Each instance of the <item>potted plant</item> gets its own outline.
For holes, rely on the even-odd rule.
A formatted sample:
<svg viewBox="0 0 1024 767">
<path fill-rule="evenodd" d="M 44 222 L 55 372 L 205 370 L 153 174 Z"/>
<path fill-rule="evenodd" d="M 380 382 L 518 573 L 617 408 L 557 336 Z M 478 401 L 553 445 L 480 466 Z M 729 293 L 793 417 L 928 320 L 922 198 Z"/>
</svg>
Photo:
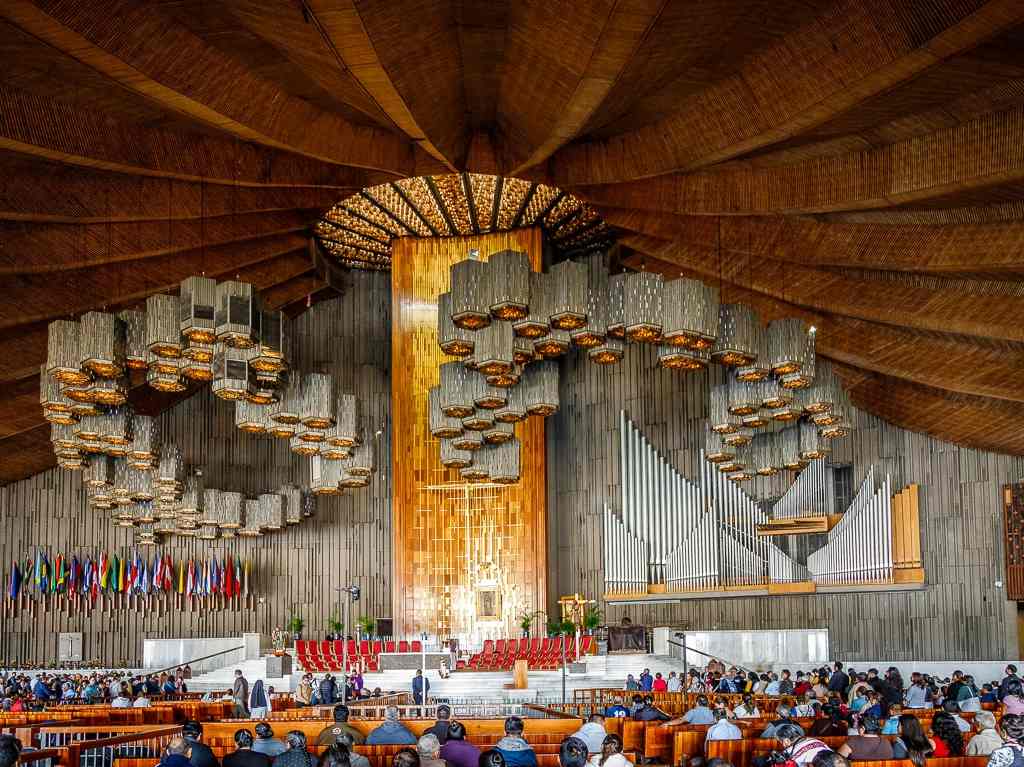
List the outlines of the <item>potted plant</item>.
<svg viewBox="0 0 1024 767">
<path fill-rule="evenodd" d="M 529 637 L 534 615 L 530 613 L 523 613 L 520 617 L 520 625 L 522 629 L 524 637 Z"/>
<path fill-rule="evenodd" d="M 562 622 L 556 618 L 549 618 L 547 622 L 546 629 L 549 636 L 552 637 L 558 635 L 561 631 Z"/>
<path fill-rule="evenodd" d="M 375 629 L 375 619 L 369 616 L 363 615 L 357 619 L 357 625 L 361 634 L 364 634 L 368 639 Z"/>
<path fill-rule="evenodd" d="M 586 633 L 591 634 L 599 627 L 602 621 L 602 615 L 601 611 L 596 605 L 592 605 L 585 611 L 582 622 L 582 626 Z"/>
<path fill-rule="evenodd" d="M 344 639 L 343 633 L 344 627 L 343 623 L 337 615 L 332 615 L 328 618 L 327 623 L 330 633 L 333 634 L 335 638 Z"/>
<path fill-rule="evenodd" d="M 570 620 L 566 619 L 560 623 L 559 633 L 563 633 L 567 636 L 571 636 L 575 634 L 576 630 L 575 624 Z"/>
<path fill-rule="evenodd" d="M 287 630 L 291 633 L 294 640 L 300 639 L 304 624 L 303 619 L 297 615 L 293 615 L 289 620 L 287 624 Z"/>
</svg>

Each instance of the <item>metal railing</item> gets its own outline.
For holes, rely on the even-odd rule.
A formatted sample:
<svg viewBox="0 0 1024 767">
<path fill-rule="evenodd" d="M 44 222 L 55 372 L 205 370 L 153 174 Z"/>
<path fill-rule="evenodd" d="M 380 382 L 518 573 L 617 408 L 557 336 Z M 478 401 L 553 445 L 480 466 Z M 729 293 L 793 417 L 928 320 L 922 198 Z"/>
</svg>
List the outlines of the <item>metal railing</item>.
<svg viewBox="0 0 1024 767">
<path fill-rule="evenodd" d="M 148 675 L 158 675 L 164 672 L 174 670 L 180 667 L 190 666 L 201 663 L 207 660 L 232 653 L 242 651 L 243 655 L 242 660 L 244 660 L 245 645 L 230 648 L 214 653 L 189 660 L 181 663 L 177 663 L 170 666 L 152 671 L 141 672 Z M 200 669 L 201 672 L 207 669 Z"/>
</svg>

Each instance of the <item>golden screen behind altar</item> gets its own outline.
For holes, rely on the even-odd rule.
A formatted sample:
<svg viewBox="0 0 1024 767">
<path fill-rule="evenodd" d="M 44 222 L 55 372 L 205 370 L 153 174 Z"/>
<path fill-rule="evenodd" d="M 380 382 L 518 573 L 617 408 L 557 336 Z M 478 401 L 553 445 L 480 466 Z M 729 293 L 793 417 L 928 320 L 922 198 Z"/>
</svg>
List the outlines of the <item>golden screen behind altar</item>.
<svg viewBox="0 0 1024 767">
<path fill-rule="evenodd" d="M 513 249 L 528 253 L 533 270 L 541 269 L 542 230 L 532 228 L 472 237 L 395 240 L 392 252 L 392 298 L 393 514 L 394 536 L 393 595 L 395 631 L 399 634 L 423 631 L 466 640 L 517 635 L 520 614 L 544 608 L 545 598 L 546 556 L 545 444 L 543 419 L 532 417 L 515 427 L 521 446 L 521 481 L 514 486 L 473 485 L 462 480 L 457 469 L 445 469 L 439 461 L 439 441 L 429 433 L 428 389 L 438 384 L 439 363 L 452 359 L 443 354 L 437 344 L 437 296 L 449 289 L 449 268 L 477 248 L 484 260 L 500 250 Z"/>
</svg>

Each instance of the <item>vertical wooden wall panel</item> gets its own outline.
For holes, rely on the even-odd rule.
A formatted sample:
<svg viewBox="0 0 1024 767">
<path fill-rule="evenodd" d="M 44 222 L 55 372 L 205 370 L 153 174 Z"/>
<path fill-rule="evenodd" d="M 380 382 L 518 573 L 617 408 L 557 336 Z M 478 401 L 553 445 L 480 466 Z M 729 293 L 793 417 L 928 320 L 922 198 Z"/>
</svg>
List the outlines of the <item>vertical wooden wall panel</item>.
<svg viewBox="0 0 1024 767">
<path fill-rule="evenodd" d="M 702 629 L 829 628 L 832 654 L 843 659 L 997 659 L 1017 656 L 1016 628 L 1008 618 L 1006 592 L 994 585 L 1002 576 L 1002 484 L 1024 475 L 1024 462 L 1020 458 L 963 448 L 901 429 L 864 413 L 857 413 L 857 428 L 848 438 L 834 442 L 833 462 L 853 465 L 854 483 L 859 483 L 870 465 L 892 476 L 895 489 L 918 482 L 921 525 L 921 552 L 928 586 L 922 591 L 854 594 L 691 600 L 679 604 L 604 606 L 609 622 L 628 614 L 635 622 Z M 548 422 L 553 434 L 550 461 L 554 503 L 549 515 L 559 557 L 553 562 L 548 599 L 550 607 L 558 594 L 579 590 L 598 600 L 603 593 L 601 508 L 620 506 L 617 412 L 623 407 L 656 448 L 688 478 L 698 477 L 699 453 L 703 446 L 708 386 L 722 381 L 722 370 L 716 366 L 705 372 L 683 373 L 657 368 L 655 350 L 631 344 L 621 365 L 606 367 L 594 365 L 576 352 L 562 362 L 561 411 Z"/>
<path fill-rule="evenodd" d="M 448 290 L 450 266 L 466 258 L 471 248 L 479 249 L 484 259 L 501 250 L 513 249 L 528 253 L 535 271 L 542 265 L 542 230 L 528 228 L 465 238 L 397 239 L 392 247 L 393 353 L 394 482 L 395 537 L 394 610 L 396 625 L 407 631 L 424 631 L 444 637 L 507 636 L 516 631 L 519 615 L 539 609 L 546 595 L 546 563 L 545 420 L 533 417 L 515 426 L 520 445 L 521 481 L 514 485 L 474 490 L 468 500 L 458 470 L 444 468 L 439 461 L 439 441 L 429 434 L 428 389 L 438 384 L 439 364 L 447 359 L 437 346 L 437 295 Z M 474 583 L 499 577 L 502 596 L 501 623 L 477 624 Z M 479 578 L 493 567 L 498 571 Z"/>
<path fill-rule="evenodd" d="M 353 618 L 363 614 L 379 617 L 391 616 L 390 285 L 387 273 L 353 272 L 351 289 L 344 297 L 316 304 L 292 323 L 294 354 L 301 372 L 329 372 L 337 378 L 339 391 L 354 392 L 362 401 L 367 439 L 379 430 L 377 470 L 367 488 L 318 499 L 316 516 L 297 526 L 254 540 L 242 538 L 209 542 L 173 537 L 156 550 L 165 551 L 175 559 L 240 557 L 252 561 L 252 587 L 257 596 L 250 610 L 178 610 L 69 612 L 52 609 L 4 617 L 4 629 L 0 636 L 0 658 L 5 663 L 54 661 L 59 631 L 83 631 L 85 657 L 108 663 L 139 664 L 145 637 L 233 636 L 245 631 L 269 632 L 286 621 L 293 610 L 305 619 L 308 636 L 325 633 L 327 620 L 338 604 L 337 586 L 358 584 L 363 597 L 353 610 Z M 41 545 L 52 556 L 132 555 L 132 532 L 113 527 L 104 514 L 87 508 L 80 473 L 54 469 L 0 489 L 0 560 L 6 576 L 14 559 L 22 561 Z M 284 441 L 244 434 L 233 427 L 234 405 L 215 399 L 207 388 L 161 415 L 164 432 L 180 446 L 187 462 L 203 466 L 207 485 L 254 495 L 288 482 L 308 486 L 308 460 L 291 454 Z"/>
</svg>

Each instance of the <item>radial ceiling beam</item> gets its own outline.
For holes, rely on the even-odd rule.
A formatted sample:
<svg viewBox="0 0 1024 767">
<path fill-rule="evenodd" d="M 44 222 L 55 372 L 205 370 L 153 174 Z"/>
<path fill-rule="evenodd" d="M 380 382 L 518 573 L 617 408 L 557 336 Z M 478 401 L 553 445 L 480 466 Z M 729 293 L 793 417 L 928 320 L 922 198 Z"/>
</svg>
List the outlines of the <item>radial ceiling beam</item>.
<svg viewBox="0 0 1024 767">
<path fill-rule="evenodd" d="M 214 48 L 150 4 L 122 5 L 119 13 L 112 13 L 106 5 L 86 2 L 67 3 L 56 0 L 6 0 L 0 6 L 1 16 L 54 48 L 86 64 L 128 90 L 139 93 L 164 108 L 243 139 L 328 162 L 405 176 L 413 166 L 412 147 L 403 137 L 375 127 L 358 126 L 282 90 L 279 86 L 252 73 L 239 61 Z"/>
<path fill-rule="evenodd" d="M 571 14 L 563 14 L 561 6 L 547 2 L 518 2 L 513 5 L 511 28 L 514 55 L 506 59 L 499 105 L 499 120 L 508 125 L 525 129 L 525 135 L 517 141 L 517 131 L 505 131 L 518 144 L 507 148 L 515 164 L 509 175 L 518 175 L 528 168 L 543 162 L 577 135 L 604 100 L 661 13 L 668 0 L 620 0 L 611 2 L 579 3 Z M 541 50 L 550 46 L 552 32 L 556 30 L 559 42 L 556 50 Z M 545 88 L 532 88 L 529 84 L 543 80 Z M 538 67 L 545 67 L 544 74 L 538 73 Z"/>
<path fill-rule="evenodd" d="M 359 169 L 323 163 L 312 159 L 228 139 L 196 133 L 188 133 L 117 122 L 72 103 L 58 102 L 0 86 L 0 149 L 62 164 L 130 174 L 243 187 L 305 187 L 341 190 L 366 185 L 374 177 Z"/>
<path fill-rule="evenodd" d="M 738 217 L 682 216 L 666 213 L 597 206 L 597 210 L 606 223 L 621 229 L 684 243 L 688 249 L 715 253 L 720 230 L 722 250 L 728 253 L 772 258 L 817 267 L 859 267 L 892 271 L 946 274 L 1013 271 L 1024 269 L 1024 221 L 1002 223 L 937 226 L 829 223 L 803 217 Z"/>
<path fill-rule="evenodd" d="M 834 367 L 856 406 L 902 428 L 929 435 L 955 444 L 1019 456 L 1024 452 L 1024 432 L 1018 426 L 1024 419 L 1024 405 L 1014 402 L 956 394 L 836 363 Z"/>
<path fill-rule="evenodd" d="M 923 72 L 930 67 L 1024 21 L 1024 5 L 1017 0 L 997 0 L 928 5 L 872 0 L 839 0 L 801 28 L 745 62 L 735 74 L 684 101 L 675 113 L 637 130 L 608 139 L 570 145 L 553 157 L 552 177 L 562 185 L 613 183 L 708 166 L 792 138 Z"/>
<path fill-rule="evenodd" d="M 351 0 L 303 0 L 314 21 L 344 65 L 391 121 L 422 149 L 450 170 L 455 171 L 465 151 L 464 120 L 465 106 L 457 83 L 460 65 L 451 58 L 457 49 L 457 41 L 439 9 L 409 8 L 399 0 L 356 3 Z"/>
<path fill-rule="evenodd" d="M 787 166 L 678 173 L 641 181 L 581 187 L 573 191 L 592 204 L 694 215 L 812 213 L 883 208 L 913 204 L 969 192 L 983 195 L 989 189 L 997 200 L 999 186 L 1024 182 L 1024 107 L 1016 107 L 920 138 L 832 158 L 820 158 Z"/>
<path fill-rule="evenodd" d="M 78 269 L 95 270 L 114 264 L 132 263 L 131 269 L 149 269 L 155 259 L 185 257 L 204 248 L 212 252 L 223 246 L 251 242 L 282 235 L 304 233 L 319 216 L 319 210 L 291 211 L 268 214 L 258 213 L 189 221 L 159 221 L 78 225 L 60 224 L 0 224 L 0 240 L 4 241 L 0 254 L 0 276 L 65 273 Z"/>
<path fill-rule="evenodd" d="M 89 268 L 62 272 L 60 289 L 49 274 L 21 275 L 0 308 L 0 338 L 9 336 L 13 330 L 25 325 L 44 323 L 67 316 L 77 316 L 88 311 L 106 308 L 111 311 L 135 304 L 156 293 L 176 291 L 181 281 L 191 275 L 204 273 L 212 277 L 224 275 L 232 278 L 236 273 L 272 262 L 279 263 L 296 253 L 305 251 L 308 238 L 302 234 L 291 233 L 212 248 L 193 248 L 190 252 L 156 258 L 140 266 L 137 262 L 115 263 L 97 269 Z"/>
<path fill-rule="evenodd" d="M 880 323 L 942 333 L 956 333 L 987 341 L 991 339 L 1024 343 L 1024 326 L 1017 319 L 1024 314 L 1024 297 L 1000 296 L 997 302 L 986 296 L 972 296 L 879 280 L 857 280 L 832 272 L 814 268 L 793 266 L 771 259 L 711 259 L 703 252 L 693 252 L 680 243 L 632 235 L 621 240 L 623 244 L 663 260 L 698 271 L 711 281 L 721 278 L 772 297 L 817 310 Z"/>
<path fill-rule="evenodd" d="M 622 261 L 636 270 L 642 265 L 648 270 L 661 273 L 668 279 L 686 277 L 721 286 L 725 301 L 747 304 L 757 311 L 762 323 L 788 317 L 798 317 L 818 329 L 816 345 L 819 354 L 855 367 L 957 393 L 1024 403 L 1024 380 L 1018 374 L 1015 362 L 1024 352 L 1024 345 L 1004 342 L 978 343 L 975 339 L 951 334 L 925 333 L 911 329 L 832 314 L 774 298 L 728 281 L 711 280 L 706 273 L 662 260 L 639 250 Z"/>
</svg>

